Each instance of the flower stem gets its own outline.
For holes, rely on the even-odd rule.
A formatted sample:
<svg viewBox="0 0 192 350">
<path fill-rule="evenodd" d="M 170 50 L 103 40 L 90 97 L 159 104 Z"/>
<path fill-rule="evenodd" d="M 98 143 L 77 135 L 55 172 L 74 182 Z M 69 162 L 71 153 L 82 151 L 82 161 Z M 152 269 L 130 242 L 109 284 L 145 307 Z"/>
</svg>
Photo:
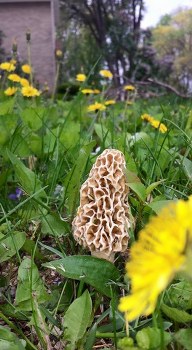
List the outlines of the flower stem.
<svg viewBox="0 0 192 350">
<path fill-rule="evenodd" d="M 30 82 L 32 86 L 33 84 L 33 79 L 32 70 L 31 66 L 32 68 L 31 63 L 31 48 L 30 41 L 27 41 L 27 49 L 28 59 L 28 63 L 30 67 Z"/>
<path fill-rule="evenodd" d="M 57 88 L 58 81 L 59 77 L 60 66 L 60 62 L 57 62 L 56 71 L 55 81 L 54 84 L 52 96 L 52 101 L 54 101 Z"/>
</svg>

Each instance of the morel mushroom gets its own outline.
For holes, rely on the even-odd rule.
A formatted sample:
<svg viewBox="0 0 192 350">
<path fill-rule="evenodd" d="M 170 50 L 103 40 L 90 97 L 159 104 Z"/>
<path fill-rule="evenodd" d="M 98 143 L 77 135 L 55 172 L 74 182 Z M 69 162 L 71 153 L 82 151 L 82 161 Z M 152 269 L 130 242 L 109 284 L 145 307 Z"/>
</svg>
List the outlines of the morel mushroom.
<svg viewBox="0 0 192 350">
<path fill-rule="evenodd" d="M 72 224 L 73 228 L 73 234 L 78 243 L 90 249 L 92 255 L 111 261 L 113 261 L 116 252 L 124 252 L 127 248 L 129 236 L 128 231 L 131 224 L 131 220 L 130 209 L 128 203 L 128 194 L 129 190 L 126 182 L 125 169 L 126 165 L 123 153 L 114 149 L 106 149 L 97 159 L 91 170 L 88 178 L 81 187 L 80 194 L 80 205 L 77 212 L 77 215 L 74 219 Z"/>
</svg>

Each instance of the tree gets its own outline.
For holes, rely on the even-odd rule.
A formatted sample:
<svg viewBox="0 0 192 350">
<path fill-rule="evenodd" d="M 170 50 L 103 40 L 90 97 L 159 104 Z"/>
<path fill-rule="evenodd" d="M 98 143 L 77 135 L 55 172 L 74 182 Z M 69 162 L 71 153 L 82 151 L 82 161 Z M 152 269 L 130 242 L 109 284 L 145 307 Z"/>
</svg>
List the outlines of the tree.
<svg viewBox="0 0 192 350">
<path fill-rule="evenodd" d="M 84 44 L 86 36 L 86 43 L 94 47 L 94 53 L 95 63 L 99 58 L 100 66 L 105 65 L 114 75 L 116 86 L 123 82 L 123 78 L 124 76 L 130 79 L 135 78 L 135 73 L 138 69 L 138 54 L 141 50 L 142 38 L 145 34 L 141 29 L 141 23 L 144 11 L 144 0 L 72 0 L 64 1 L 60 0 L 64 26 L 66 28 L 67 23 L 73 23 L 73 28 L 76 27 L 76 34 L 82 38 L 82 33 L 86 34 L 84 38 Z M 68 32 L 69 38 L 72 32 Z M 66 36 L 64 28 L 63 32 Z"/>
<path fill-rule="evenodd" d="M 157 27 L 153 29 L 153 45 L 156 50 L 159 59 L 162 63 L 162 67 L 166 61 L 169 65 L 169 78 L 171 83 L 181 88 L 185 91 L 189 91 L 191 89 L 192 75 L 192 9 L 179 10 L 166 21 L 161 21 Z"/>
</svg>

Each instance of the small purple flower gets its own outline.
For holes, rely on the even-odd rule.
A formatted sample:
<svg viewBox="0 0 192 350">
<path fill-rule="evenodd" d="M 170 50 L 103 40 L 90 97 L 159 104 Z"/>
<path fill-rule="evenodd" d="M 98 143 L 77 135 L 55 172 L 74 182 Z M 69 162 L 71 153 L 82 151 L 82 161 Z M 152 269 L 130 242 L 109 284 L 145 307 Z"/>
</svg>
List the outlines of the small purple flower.
<svg viewBox="0 0 192 350">
<path fill-rule="evenodd" d="M 20 199 L 20 198 L 24 193 L 20 188 L 16 188 L 15 193 L 10 193 L 8 196 L 8 198 L 11 200 L 15 200 L 13 201 L 18 200 Z"/>
</svg>

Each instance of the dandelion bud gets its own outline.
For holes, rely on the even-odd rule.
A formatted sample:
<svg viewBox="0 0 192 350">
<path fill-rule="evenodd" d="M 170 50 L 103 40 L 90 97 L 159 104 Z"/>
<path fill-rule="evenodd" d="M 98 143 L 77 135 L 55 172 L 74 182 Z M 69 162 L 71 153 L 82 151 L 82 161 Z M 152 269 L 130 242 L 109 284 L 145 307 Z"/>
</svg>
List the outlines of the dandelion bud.
<svg viewBox="0 0 192 350">
<path fill-rule="evenodd" d="M 14 38 L 14 40 L 12 44 L 12 50 L 13 54 L 16 54 L 17 52 L 17 42 Z"/>
<path fill-rule="evenodd" d="M 59 50 L 56 50 L 56 56 L 57 58 L 61 58 L 63 54 L 61 50 L 57 49 Z"/>
<path fill-rule="evenodd" d="M 28 30 L 26 33 L 26 41 L 29 42 L 31 41 L 31 32 Z"/>
</svg>

